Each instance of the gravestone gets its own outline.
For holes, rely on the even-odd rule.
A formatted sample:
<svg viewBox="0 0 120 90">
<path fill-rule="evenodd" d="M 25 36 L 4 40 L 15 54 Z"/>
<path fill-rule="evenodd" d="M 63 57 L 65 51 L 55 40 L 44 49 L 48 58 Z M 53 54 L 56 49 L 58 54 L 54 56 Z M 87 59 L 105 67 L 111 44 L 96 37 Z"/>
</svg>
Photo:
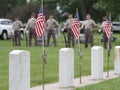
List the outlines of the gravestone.
<svg viewBox="0 0 120 90">
<path fill-rule="evenodd" d="M 20 50 L 13 50 L 13 51 L 9 53 L 9 90 L 30 90 L 30 53 L 28 51 Z"/>
<path fill-rule="evenodd" d="M 74 50 L 71 48 L 62 48 L 61 50 L 60 48 L 59 55 L 59 84 L 60 88 L 64 88 L 71 87 L 73 86 L 74 78 Z"/>
<path fill-rule="evenodd" d="M 120 46 L 116 46 L 115 49 L 115 54 L 114 67 L 114 73 L 119 75 L 120 73 Z"/>
<path fill-rule="evenodd" d="M 91 50 L 91 75 L 92 79 L 98 80 L 103 78 L 103 47 L 99 46 L 93 46 Z"/>
</svg>

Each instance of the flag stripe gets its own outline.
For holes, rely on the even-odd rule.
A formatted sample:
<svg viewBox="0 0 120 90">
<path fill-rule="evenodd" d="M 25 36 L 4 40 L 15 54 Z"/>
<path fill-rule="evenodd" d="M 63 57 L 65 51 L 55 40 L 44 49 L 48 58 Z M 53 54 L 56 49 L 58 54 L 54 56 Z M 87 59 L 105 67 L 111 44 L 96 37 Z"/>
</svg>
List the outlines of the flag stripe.
<svg viewBox="0 0 120 90">
<path fill-rule="evenodd" d="M 75 38 L 78 39 L 80 34 L 80 24 L 77 18 L 75 18 L 72 24 L 71 29 Z"/>
<path fill-rule="evenodd" d="M 38 15 L 35 26 L 35 30 L 38 38 L 39 37 L 41 36 L 45 33 L 46 27 L 46 20 L 44 14 L 43 16 L 43 11 L 40 6 L 40 12 L 39 10 L 40 13 Z"/>
<path fill-rule="evenodd" d="M 107 20 L 103 26 L 103 29 L 108 39 L 111 37 L 111 30 L 112 24 L 109 22 Z"/>
</svg>

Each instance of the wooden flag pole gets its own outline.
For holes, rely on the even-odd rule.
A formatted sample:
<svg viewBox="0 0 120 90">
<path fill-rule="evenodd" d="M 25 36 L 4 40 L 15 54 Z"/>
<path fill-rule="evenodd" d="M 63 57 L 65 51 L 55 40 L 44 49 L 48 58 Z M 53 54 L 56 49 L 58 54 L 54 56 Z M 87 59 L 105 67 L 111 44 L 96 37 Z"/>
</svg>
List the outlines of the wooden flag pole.
<svg viewBox="0 0 120 90">
<path fill-rule="evenodd" d="M 45 75 L 44 70 L 44 50 L 45 52 L 44 43 L 44 36 L 42 36 L 42 44 L 43 48 L 42 59 L 43 59 L 42 62 L 42 70 L 43 68 L 42 73 L 42 83 L 43 85 L 42 90 L 44 90 L 44 73 Z M 43 9 L 43 0 L 41 0 L 41 3 Z"/>
<path fill-rule="evenodd" d="M 42 37 L 42 45 L 43 49 L 42 58 L 42 83 L 43 85 L 42 90 L 45 90 L 45 70 L 46 58 L 47 54 L 46 56 L 45 48 L 44 35 Z M 43 0 L 41 0 L 41 3 L 43 9 Z"/>
<path fill-rule="evenodd" d="M 79 67 L 80 69 L 79 69 L 80 70 L 80 84 L 82 83 L 82 79 L 81 76 L 82 76 L 82 60 L 80 60 L 80 59 L 82 59 L 82 52 L 81 52 L 81 48 L 80 48 L 80 36 L 78 37 L 78 55 L 79 55 Z M 76 8 L 76 12 L 78 16 L 78 8 Z M 79 33 L 80 33 L 80 30 Z M 80 34 L 79 34 L 80 35 Z"/>
<path fill-rule="evenodd" d="M 111 31 L 110 31 L 110 37 L 108 38 L 108 49 L 107 49 L 107 52 L 108 52 L 108 71 L 107 71 L 107 77 L 109 77 L 110 38 L 111 38 Z M 109 18 L 111 22 L 111 13 L 109 14 Z M 110 29 L 110 30 L 112 30 Z"/>
<path fill-rule="evenodd" d="M 80 47 L 80 36 L 78 39 L 78 52 L 79 58 L 79 62 L 80 74 L 80 83 L 82 83 L 82 77 L 81 79 L 82 73 L 82 59 L 81 61 L 82 57 L 81 53 L 82 54 Z"/>
<path fill-rule="evenodd" d="M 107 51 L 108 55 L 108 66 L 107 77 L 109 77 L 109 63 L 110 51 L 110 44 L 109 46 L 110 42 L 110 39 L 108 39 L 108 47 Z"/>
</svg>

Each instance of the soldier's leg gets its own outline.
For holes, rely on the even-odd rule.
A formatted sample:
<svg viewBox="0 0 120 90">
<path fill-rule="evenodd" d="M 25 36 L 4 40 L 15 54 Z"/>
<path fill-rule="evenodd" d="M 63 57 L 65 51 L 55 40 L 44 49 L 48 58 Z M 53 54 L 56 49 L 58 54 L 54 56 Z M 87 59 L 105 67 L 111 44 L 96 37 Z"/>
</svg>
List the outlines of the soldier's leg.
<svg viewBox="0 0 120 90">
<path fill-rule="evenodd" d="M 90 34 L 90 39 L 91 47 L 95 46 L 94 45 L 94 39 L 92 31 L 90 31 L 89 36 Z"/>
<path fill-rule="evenodd" d="M 108 41 L 105 33 L 103 34 L 104 40 L 104 48 L 107 49 L 107 43 Z"/>
<path fill-rule="evenodd" d="M 35 30 L 33 30 L 32 34 L 33 32 L 33 36 L 35 41 L 35 46 L 37 46 L 37 36 Z"/>
<path fill-rule="evenodd" d="M 54 46 L 57 46 L 56 41 L 55 31 L 53 29 L 52 32 L 51 31 L 54 43 Z"/>
<path fill-rule="evenodd" d="M 75 45 L 73 33 L 71 33 L 72 45 L 73 48 Z"/>
<path fill-rule="evenodd" d="M 109 45 L 110 43 L 110 50 L 112 47 L 112 40 L 110 39 Z"/>
<path fill-rule="evenodd" d="M 16 44 L 18 47 L 18 31 L 16 31 Z"/>
<path fill-rule="evenodd" d="M 19 31 L 17 32 L 18 36 L 17 34 L 18 38 L 18 46 L 21 46 L 21 41 L 20 43 L 21 37 L 21 32 Z"/>
<path fill-rule="evenodd" d="M 12 41 L 14 47 L 15 45 L 15 34 L 13 35 L 12 33 Z"/>
<path fill-rule="evenodd" d="M 72 33 L 68 32 L 68 47 L 72 46 L 71 45 L 71 34 Z"/>
<path fill-rule="evenodd" d="M 32 38 L 32 34 L 30 29 L 29 31 L 29 46 L 31 46 Z"/>
<path fill-rule="evenodd" d="M 16 47 L 17 45 L 17 38 L 16 31 L 14 31 L 14 41 Z"/>
<path fill-rule="evenodd" d="M 47 46 L 49 46 L 49 44 L 51 34 L 49 29 L 47 36 L 48 37 L 47 42 Z"/>
<path fill-rule="evenodd" d="M 27 31 L 26 30 L 25 34 L 26 46 L 28 46 L 29 34 L 28 36 L 29 32 Z"/>
<path fill-rule="evenodd" d="M 45 39 L 44 37 L 45 42 L 45 46 L 47 46 L 47 42 L 48 36 L 47 38 L 48 33 L 47 29 L 45 33 Z"/>
<path fill-rule="evenodd" d="M 85 48 L 89 47 L 88 46 L 88 31 L 85 31 Z"/>
</svg>

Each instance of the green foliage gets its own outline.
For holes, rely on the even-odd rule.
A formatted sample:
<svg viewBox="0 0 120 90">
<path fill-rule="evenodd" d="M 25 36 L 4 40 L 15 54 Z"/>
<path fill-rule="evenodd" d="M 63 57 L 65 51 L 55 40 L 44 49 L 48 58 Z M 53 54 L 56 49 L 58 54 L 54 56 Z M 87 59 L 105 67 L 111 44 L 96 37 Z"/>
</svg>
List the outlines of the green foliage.
<svg viewBox="0 0 120 90">
<path fill-rule="evenodd" d="M 22 22 L 26 23 L 30 17 L 31 13 L 33 13 L 33 12 L 37 14 L 40 6 L 38 3 L 34 2 L 30 2 L 29 4 L 20 6 L 15 8 L 10 11 L 12 12 L 7 13 L 6 17 L 11 19 L 14 20 L 14 19 L 17 15 L 20 19 L 21 21 L 22 19 Z M 37 16 L 37 15 L 36 14 L 36 16 Z"/>
<path fill-rule="evenodd" d="M 119 8 L 120 4 L 120 0 L 98 0 L 98 2 L 93 6 L 98 10 L 102 10 L 106 11 L 107 16 L 110 12 L 111 13 L 113 18 L 119 17 L 118 16 L 120 12 L 120 6 Z"/>
<path fill-rule="evenodd" d="M 7 14 L 9 12 L 14 8 L 21 5 L 25 4 L 27 2 L 24 0 L 0 0 L 0 9 L 1 7 L 0 13 L 0 17 L 5 17 Z"/>
</svg>

